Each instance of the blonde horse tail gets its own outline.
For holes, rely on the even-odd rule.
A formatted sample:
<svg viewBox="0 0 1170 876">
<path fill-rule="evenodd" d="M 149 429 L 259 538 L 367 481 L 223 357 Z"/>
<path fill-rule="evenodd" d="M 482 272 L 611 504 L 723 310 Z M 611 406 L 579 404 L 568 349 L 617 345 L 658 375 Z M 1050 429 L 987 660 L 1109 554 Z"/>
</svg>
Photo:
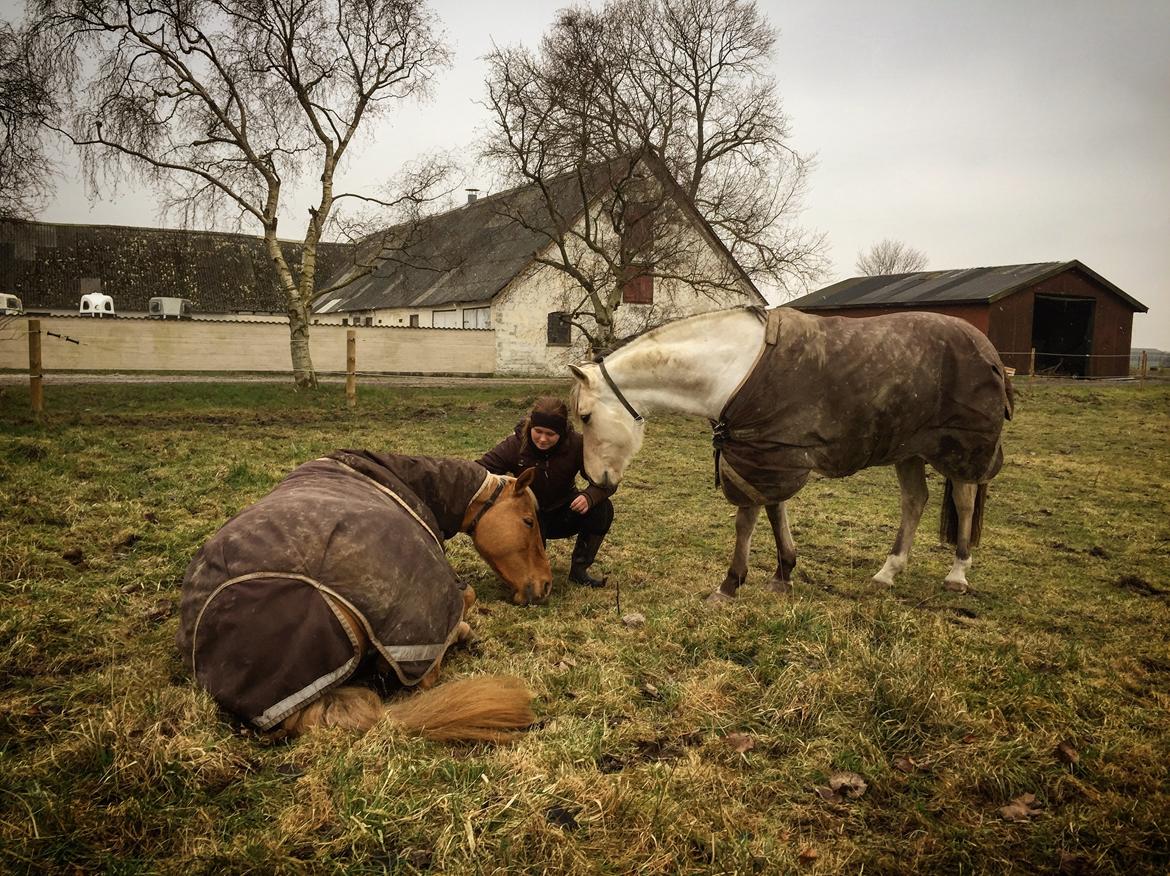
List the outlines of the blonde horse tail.
<svg viewBox="0 0 1170 876">
<path fill-rule="evenodd" d="M 298 736 L 317 728 L 336 728 L 366 732 L 385 718 L 405 731 L 438 741 L 505 741 L 536 720 L 531 705 L 532 695 L 520 678 L 507 676 L 481 676 L 448 682 L 433 689 L 412 695 L 400 702 L 386 706 L 374 691 L 361 686 L 342 686 L 326 692 L 321 698 L 285 719 L 280 726 L 287 736 Z"/>
<path fill-rule="evenodd" d="M 451 681 L 387 707 L 385 711 L 386 717 L 406 730 L 436 741 L 506 741 L 536 720 L 531 705 L 532 695 L 521 679 L 513 676 L 480 676 Z"/>
<path fill-rule="evenodd" d="M 298 736 L 316 728 L 331 727 L 365 732 L 373 727 L 383 716 L 386 709 L 377 694 L 369 688 L 357 686 L 341 686 L 328 691 L 311 704 L 284 719 L 280 727 L 288 736 Z"/>
<path fill-rule="evenodd" d="M 940 520 L 940 539 L 944 544 L 956 545 L 958 540 L 958 514 L 953 497 L 953 484 L 951 478 L 946 478 Z M 988 485 L 987 483 L 978 483 L 971 525 L 968 547 L 973 548 L 978 546 L 980 542 Z"/>
</svg>

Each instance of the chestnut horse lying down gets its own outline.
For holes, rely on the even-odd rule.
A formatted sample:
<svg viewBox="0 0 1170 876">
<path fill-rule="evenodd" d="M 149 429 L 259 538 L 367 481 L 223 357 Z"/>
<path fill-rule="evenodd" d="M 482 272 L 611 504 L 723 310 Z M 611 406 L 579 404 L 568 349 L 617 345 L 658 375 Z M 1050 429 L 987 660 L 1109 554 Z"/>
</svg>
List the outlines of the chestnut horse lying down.
<svg viewBox="0 0 1170 876">
<path fill-rule="evenodd" d="M 476 463 L 462 460 L 378 454 L 366 451 L 339 451 L 298 467 L 261 500 L 237 514 L 206 542 L 189 565 L 184 578 L 178 646 L 202 686 L 226 709 L 263 732 L 295 736 L 319 725 L 366 730 L 384 718 L 427 737 L 442 740 L 499 740 L 532 723 L 531 694 L 517 677 L 474 677 L 432 688 L 446 650 L 470 636 L 466 615 L 476 596 L 458 581 L 444 556 L 444 542 L 459 532 L 471 534 L 476 549 L 513 590 L 513 602 L 545 599 L 552 577 L 536 520 L 536 502 L 529 488 L 534 470 L 513 478 L 491 474 Z M 362 668 L 426 691 L 387 708 L 370 688 L 342 685 Z"/>
</svg>

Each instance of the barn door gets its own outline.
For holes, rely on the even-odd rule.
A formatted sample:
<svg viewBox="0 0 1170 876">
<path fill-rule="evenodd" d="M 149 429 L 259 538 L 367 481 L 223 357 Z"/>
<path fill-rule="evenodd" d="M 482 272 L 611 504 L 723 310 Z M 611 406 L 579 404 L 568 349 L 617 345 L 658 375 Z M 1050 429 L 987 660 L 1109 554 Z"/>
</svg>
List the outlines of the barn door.
<svg viewBox="0 0 1170 876">
<path fill-rule="evenodd" d="M 1036 368 L 1038 372 L 1076 376 L 1087 376 L 1090 372 L 1095 305 L 1094 299 L 1036 295 L 1034 304 L 1032 336 L 1032 345 L 1036 352 Z"/>
</svg>

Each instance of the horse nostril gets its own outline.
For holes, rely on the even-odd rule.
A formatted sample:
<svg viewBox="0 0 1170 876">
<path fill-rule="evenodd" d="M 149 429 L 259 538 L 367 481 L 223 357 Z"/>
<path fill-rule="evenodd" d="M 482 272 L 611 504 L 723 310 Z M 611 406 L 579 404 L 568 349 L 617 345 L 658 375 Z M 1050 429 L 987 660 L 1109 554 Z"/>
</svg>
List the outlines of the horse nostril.
<svg viewBox="0 0 1170 876">
<path fill-rule="evenodd" d="M 530 604 L 538 597 L 534 591 L 534 586 L 532 582 L 526 583 L 525 592 L 525 603 Z"/>
</svg>

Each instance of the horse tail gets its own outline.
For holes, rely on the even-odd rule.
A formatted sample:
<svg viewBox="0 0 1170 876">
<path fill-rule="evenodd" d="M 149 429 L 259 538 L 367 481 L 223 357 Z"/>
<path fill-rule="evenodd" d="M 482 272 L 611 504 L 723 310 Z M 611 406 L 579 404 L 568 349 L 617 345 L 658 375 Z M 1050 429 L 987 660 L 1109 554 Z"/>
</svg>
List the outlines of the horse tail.
<svg viewBox="0 0 1170 876">
<path fill-rule="evenodd" d="M 381 700 L 373 690 L 359 686 L 341 686 L 328 691 L 312 703 L 284 719 L 280 727 L 288 736 L 299 736 L 315 728 L 332 727 L 364 732 L 372 728 L 383 716 L 385 709 Z"/>
<path fill-rule="evenodd" d="M 947 477 L 945 484 L 940 520 L 940 539 L 944 544 L 956 545 L 958 540 L 959 518 L 953 495 L 953 481 Z M 978 483 L 972 518 L 969 544 L 970 548 L 977 547 L 980 542 L 988 485 L 988 483 Z"/>
<path fill-rule="evenodd" d="M 406 730 L 436 741 L 506 741 L 536 720 L 531 705 L 532 695 L 521 679 L 513 676 L 478 676 L 445 683 L 385 708 L 385 717 Z"/>
<path fill-rule="evenodd" d="M 530 704 L 532 696 L 520 678 L 505 676 L 481 676 L 452 681 L 389 706 L 385 705 L 373 690 L 360 686 L 343 686 L 332 689 L 311 704 L 291 715 L 282 722 L 281 729 L 289 736 L 298 736 L 317 728 L 336 728 L 366 732 L 385 718 L 408 732 L 438 741 L 507 741 L 517 731 L 530 725 L 536 720 Z"/>
</svg>

